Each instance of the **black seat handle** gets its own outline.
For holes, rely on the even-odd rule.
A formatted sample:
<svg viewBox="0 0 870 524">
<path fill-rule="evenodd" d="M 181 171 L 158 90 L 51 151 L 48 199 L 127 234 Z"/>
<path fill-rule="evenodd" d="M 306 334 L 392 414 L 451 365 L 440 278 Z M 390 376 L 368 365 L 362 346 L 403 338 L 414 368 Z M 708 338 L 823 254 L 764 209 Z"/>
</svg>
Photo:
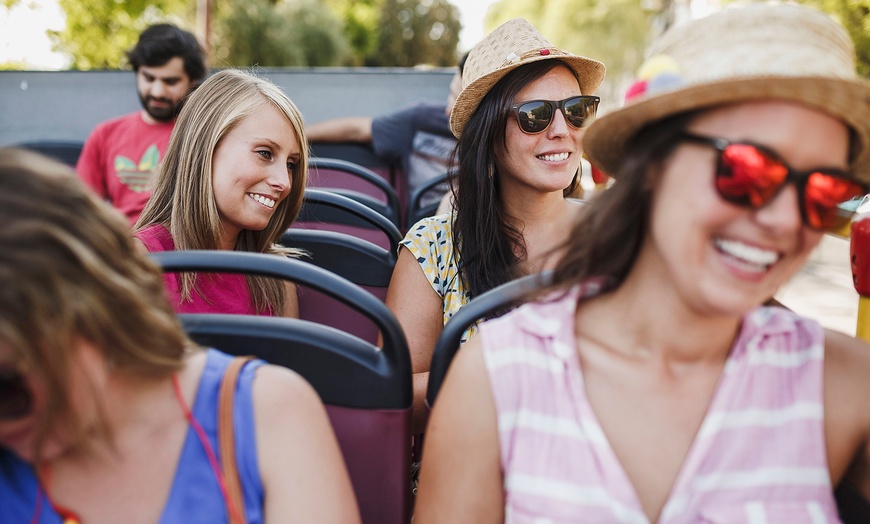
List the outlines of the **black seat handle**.
<svg viewBox="0 0 870 524">
<path fill-rule="evenodd" d="M 402 236 L 397 226 L 388 218 L 367 206 L 349 197 L 328 190 L 311 188 L 306 188 L 303 199 L 305 204 L 322 205 L 348 213 L 370 224 L 384 233 L 388 240 L 393 253 L 397 252 L 398 246 Z"/>
<path fill-rule="evenodd" d="M 219 250 L 183 250 L 150 253 L 150 257 L 166 272 L 195 271 L 253 274 L 296 282 L 314 289 L 351 307 L 373 321 L 381 332 L 385 356 L 392 366 L 396 366 L 400 373 L 411 373 L 410 359 L 404 334 L 396 318 L 383 302 L 369 292 L 338 275 L 307 262 L 270 254 Z"/>
<path fill-rule="evenodd" d="M 437 340 L 430 368 L 426 401 L 428 405 L 432 406 L 452 360 L 459 349 L 463 333 L 477 321 L 503 308 L 516 303 L 533 291 L 547 285 L 552 279 L 552 271 L 528 275 L 496 287 L 476 297 L 460 308 L 445 324 Z"/>
</svg>

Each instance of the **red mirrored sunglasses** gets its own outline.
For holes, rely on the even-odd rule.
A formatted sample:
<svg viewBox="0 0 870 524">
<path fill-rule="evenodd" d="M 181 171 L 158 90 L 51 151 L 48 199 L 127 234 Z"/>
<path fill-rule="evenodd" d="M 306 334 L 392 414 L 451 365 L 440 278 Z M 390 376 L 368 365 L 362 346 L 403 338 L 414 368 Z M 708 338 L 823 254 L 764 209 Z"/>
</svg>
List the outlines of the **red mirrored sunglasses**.
<svg viewBox="0 0 870 524">
<path fill-rule="evenodd" d="M 845 225 L 854 214 L 858 202 L 868 191 L 867 185 L 839 169 L 821 168 L 799 171 L 790 167 L 773 151 L 763 146 L 747 142 L 734 142 L 721 138 L 708 137 L 684 132 L 682 139 L 712 147 L 719 152 L 715 176 L 715 186 L 720 196 L 726 201 L 753 209 L 761 207 L 770 202 L 789 182 L 794 183 L 798 191 L 799 206 L 804 224 L 815 230 L 835 230 Z"/>
<path fill-rule="evenodd" d="M 29 415 L 32 409 L 33 401 L 32 394 L 25 378 L 21 372 L 11 368 L 4 368 L 0 367 L 0 421 L 6 421 L 19 419 Z"/>
</svg>

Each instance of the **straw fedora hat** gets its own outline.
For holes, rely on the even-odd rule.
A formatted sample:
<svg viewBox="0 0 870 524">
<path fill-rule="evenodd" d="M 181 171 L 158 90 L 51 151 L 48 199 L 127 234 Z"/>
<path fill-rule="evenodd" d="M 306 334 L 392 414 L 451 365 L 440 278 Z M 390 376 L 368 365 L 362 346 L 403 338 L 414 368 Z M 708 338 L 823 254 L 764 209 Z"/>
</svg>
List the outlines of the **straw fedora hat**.
<svg viewBox="0 0 870 524">
<path fill-rule="evenodd" d="M 828 15 L 813 9 L 794 5 L 774 4 L 755 4 L 736 8 L 728 8 L 704 18 L 673 27 L 650 49 L 651 76 L 628 90 L 634 94 L 622 108 L 597 118 L 587 130 L 583 139 L 584 151 L 591 163 L 610 175 L 616 173 L 630 141 L 642 128 L 661 119 L 681 113 L 725 104 L 764 99 L 795 101 L 815 108 L 842 120 L 854 130 L 859 149 L 852 163 L 852 174 L 865 181 L 870 181 L 870 84 L 856 77 L 854 47 L 847 32 Z"/>
<path fill-rule="evenodd" d="M 484 37 L 469 53 L 464 67 L 462 79 L 463 88 L 456 100 L 450 116 L 450 127 L 454 135 L 459 138 L 465 126 L 486 94 L 497 82 L 511 71 L 523 65 L 543 60 L 556 59 L 563 61 L 574 71 L 579 80 L 582 94 L 593 94 L 605 76 L 605 66 L 599 61 L 576 55 L 554 47 L 525 19 L 517 18 L 506 22 Z"/>
</svg>

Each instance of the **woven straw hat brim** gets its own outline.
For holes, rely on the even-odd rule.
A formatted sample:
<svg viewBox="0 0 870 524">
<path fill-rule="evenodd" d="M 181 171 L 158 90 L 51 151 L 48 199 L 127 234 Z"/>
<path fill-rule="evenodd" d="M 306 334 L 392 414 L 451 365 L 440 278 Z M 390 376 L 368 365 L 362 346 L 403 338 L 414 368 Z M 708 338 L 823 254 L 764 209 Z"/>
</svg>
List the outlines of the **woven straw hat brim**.
<svg viewBox="0 0 870 524">
<path fill-rule="evenodd" d="M 464 128 L 484 97 L 496 83 L 513 70 L 524 65 L 544 60 L 558 60 L 568 65 L 578 77 L 582 94 L 586 95 L 593 94 L 605 77 L 605 66 L 601 62 L 584 57 L 569 54 L 563 55 L 554 54 L 529 58 L 520 62 L 497 69 L 478 78 L 465 87 L 457 98 L 450 116 L 450 128 L 454 135 L 459 138 Z"/>
<path fill-rule="evenodd" d="M 751 77 L 701 84 L 654 96 L 599 117 L 586 131 L 583 140 L 585 154 L 592 164 L 609 174 L 616 173 L 629 141 L 643 128 L 664 118 L 690 111 L 743 102 L 766 100 L 794 101 L 817 109 L 842 120 L 854 130 L 861 150 L 852 163 L 853 175 L 870 184 L 870 81 L 835 79 L 827 77 Z"/>
</svg>

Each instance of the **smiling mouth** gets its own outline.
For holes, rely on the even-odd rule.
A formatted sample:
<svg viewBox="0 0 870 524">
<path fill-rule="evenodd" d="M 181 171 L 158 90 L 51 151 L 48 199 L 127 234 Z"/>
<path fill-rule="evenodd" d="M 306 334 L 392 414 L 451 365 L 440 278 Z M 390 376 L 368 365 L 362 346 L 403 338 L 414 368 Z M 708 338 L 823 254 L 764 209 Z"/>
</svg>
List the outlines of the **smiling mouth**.
<svg viewBox="0 0 870 524">
<path fill-rule="evenodd" d="M 780 256 L 777 252 L 752 246 L 739 241 L 734 240 L 716 239 L 715 244 L 718 251 L 740 266 L 743 270 L 759 273 L 766 271 L 771 266 L 779 260 Z"/>
<path fill-rule="evenodd" d="M 247 193 L 247 195 L 259 203 L 271 209 L 275 207 L 276 201 L 272 199 L 259 194 L 251 193 Z"/>
<path fill-rule="evenodd" d="M 561 153 L 539 155 L 536 157 L 545 161 L 552 162 L 564 161 L 570 156 L 570 152 L 565 152 Z"/>
</svg>

